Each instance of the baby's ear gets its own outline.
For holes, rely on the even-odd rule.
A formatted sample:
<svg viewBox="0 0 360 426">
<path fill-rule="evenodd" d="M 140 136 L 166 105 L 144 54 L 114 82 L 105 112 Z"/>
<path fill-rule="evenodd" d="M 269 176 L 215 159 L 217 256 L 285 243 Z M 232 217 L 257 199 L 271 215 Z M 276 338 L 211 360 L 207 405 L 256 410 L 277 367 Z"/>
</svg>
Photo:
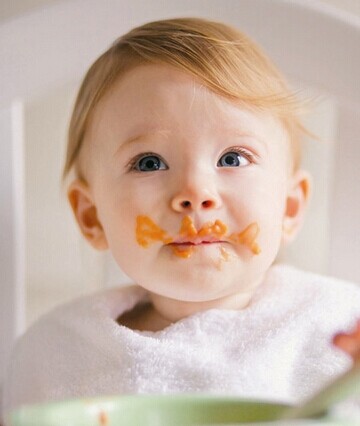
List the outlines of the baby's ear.
<svg viewBox="0 0 360 426">
<path fill-rule="evenodd" d="M 90 189 L 87 184 L 78 179 L 69 184 L 67 195 L 77 222 L 82 233 L 91 245 L 98 250 L 106 250 L 108 246 L 104 230 L 98 218 L 97 210 L 92 197 Z"/>
<path fill-rule="evenodd" d="M 309 203 L 312 187 L 312 179 L 310 174 L 304 170 L 297 170 L 292 177 L 290 177 L 283 220 L 282 243 L 285 245 L 294 240 L 301 228 L 304 221 L 306 210 Z"/>
</svg>

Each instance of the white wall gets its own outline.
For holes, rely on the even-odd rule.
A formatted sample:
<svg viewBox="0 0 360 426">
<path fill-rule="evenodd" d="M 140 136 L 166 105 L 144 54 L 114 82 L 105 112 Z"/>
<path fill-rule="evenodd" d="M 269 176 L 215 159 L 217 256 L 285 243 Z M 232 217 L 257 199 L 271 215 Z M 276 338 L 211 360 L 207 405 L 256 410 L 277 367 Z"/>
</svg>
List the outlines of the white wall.
<svg viewBox="0 0 360 426">
<path fill-rule="evenodd" d="M 360 1 L 358 0 L 322 0 L 322 2 L 328 5 L 338 9 L 342 10 L 347 13 L 354 15 L 360 16 Z"/>
<path fill-rule="evenodd" d="M 330 213 L 332 225 L 330 232 L 330 236 L 332 243 L 330 246 L 329 269 L 330 273 L 350 280 L 354 280 L 360 283 L 360 171 L 359 163 L 360 161 L 360 145 L 359 141 L 360 129 L 360 104 L 354 105 L 344 105 L 339 112 L 337 136 L 338 134 L 336 149 L 334 156 L 334 170 L 342 172 L 333 174 L 333 196 Z"/>
<path fill-rule="evenodd" d="M 2 0 L 0 6 L 0 23 L 1 21 L 5 22 L 40 8 L 45 8 L 52 5 L 55 2 L 59 2 L 70 1 L 72 0 Z M 320 0 L 319 3 L 323 3 L 327 5 L 327 6 L 331 6 L 337 9 L 336 13 L 338 13 L 338 10 L 355 15 L 353 14 L 360 16 L 360 4 L 359 0 Z"/>
<path fill-rule="evenodd" d="M 25 188 L 26 198 L 26 281 L 28 298 L 27 311 L 27 320 L 29 324 L 44 311 L 75 296 L 98 289 L 103 281 L 103 256 L 88 246 L 77 229 L 67 201 L 66 194 L 61 190 L 60 179 L 65 153 L 67 125 L 77 86 L 76 84 L 69 84 L 27 104 L 25 110 L 25 134 L 26 146 L 25 150 L 26 178 Z"/>
<path fill-rule="evenodd" d="M 330 215 L 333 198 L 333 180 L 334 164 L 336 160 L 338 120 L 338 106 L 335 99 L 323 96 L 321 100 L 315 104 L 311 112 L 303 121 L 306 127 L 320 139 L 314 140 L 306 137 L 303 142 L 302 163 L 304 169 L 310 171 L 313 179 L 313 186 L 309 209 L 302 229 L 297 239 L 282 252 L 279 258 L 284 261 L 304 269 L 323 274 L 332 274 L 330 253 L 332 244 L 331 233 L 331 220 Z M 316 98 L 316 92 L 311 95 Z"/>
<path fill-rule="evenodd" d="M 0 386 L 5 370 L 5 366 L 9 356 L 12 343 L 15 337 L 23 331 L 25 324 L 24 312 L 25 298 L 24 284 L 25 274 L 25 250 L 22 244 L 25 236 L 24 174 L 23 137 L 23 106 L 21 102 L 15 101 L 7 108 L 0 109 L 0 133 L 1 137 L 0 150 L 0 272 L 1 279 L 0 289 Z"/>
</svg>

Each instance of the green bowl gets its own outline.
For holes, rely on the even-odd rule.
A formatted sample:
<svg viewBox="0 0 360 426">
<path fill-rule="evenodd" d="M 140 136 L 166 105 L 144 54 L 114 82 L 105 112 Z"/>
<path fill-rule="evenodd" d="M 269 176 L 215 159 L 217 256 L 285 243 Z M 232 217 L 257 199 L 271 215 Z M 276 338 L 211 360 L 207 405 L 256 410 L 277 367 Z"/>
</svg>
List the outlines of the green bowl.
<svg viewBox="0 0 360 426">
<path fill-rule="evenodd" d="M 24 406 L 12 413 L 10 417 L 10 426 L 17 426 L 126 426 L 178 426 L 245 423 L 269 421 L 278 418 L 287 407 L 286 405 L 245 401 L 233 398 L 224 398 L 193 395 L 155 396 L 132 395 L 130 396 L 120 396 L 74 400 L 52 403 Z"/>
<path fill-rule="evenodd" d="M 182 426 L 205 425 L 268 424 L 279 418 L 288 407 L 286 405 L 254 401 L 245 401 L 234 398 L 193 395 L 160 396 L 144 396 L 140 395 L 104 397 L 91 399 L 84 399 L 25 406 L 11 413 L 6 424 L 13 426 Z M 291 425 L 336 424 L 313 421 L 291 421 Z M 280 424 L 289 426 L 289 422 L 277 422 L 271 424 Z"/>
</svg>

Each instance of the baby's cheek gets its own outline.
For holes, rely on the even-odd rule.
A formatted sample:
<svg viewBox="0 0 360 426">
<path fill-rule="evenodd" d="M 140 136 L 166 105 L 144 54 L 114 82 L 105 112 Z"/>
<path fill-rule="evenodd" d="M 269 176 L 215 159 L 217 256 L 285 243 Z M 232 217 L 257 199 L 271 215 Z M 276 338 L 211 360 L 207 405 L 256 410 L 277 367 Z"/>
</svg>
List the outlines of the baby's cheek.
<svg viewBox="0 0 360 426">
<path fill-rule="evenodd" d="M 260 232 L 260 228 L 258 222 L 253 222 L 244 229 L 238 233 L 234 233 L 229 236 L 229 240 L 235 244 L 239 244 L 244 246 L 248 249 L 255 255 L 259 255 L 261 252 L 261 248 L 258 242 L 258 237 Z"/>
</svg>

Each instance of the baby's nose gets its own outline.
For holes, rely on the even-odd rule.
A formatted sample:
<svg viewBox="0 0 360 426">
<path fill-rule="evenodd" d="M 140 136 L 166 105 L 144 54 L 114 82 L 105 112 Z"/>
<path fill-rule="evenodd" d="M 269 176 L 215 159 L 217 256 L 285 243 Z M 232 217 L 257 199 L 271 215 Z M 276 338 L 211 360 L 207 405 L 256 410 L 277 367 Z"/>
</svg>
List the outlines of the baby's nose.
<svg viewBox="0 0 360 426">
<path fill-rule="evenodd" d="M 178 212 L 195 211 L 209 209 L 216 209 L 220 207 L 220 201 L 219 197 L 214 194 L 191 194 L 190 191 L 186 194 L 184 193 L 176 195 L 172 200 L 171 205 L 174 210 Z"/>
</svg>

